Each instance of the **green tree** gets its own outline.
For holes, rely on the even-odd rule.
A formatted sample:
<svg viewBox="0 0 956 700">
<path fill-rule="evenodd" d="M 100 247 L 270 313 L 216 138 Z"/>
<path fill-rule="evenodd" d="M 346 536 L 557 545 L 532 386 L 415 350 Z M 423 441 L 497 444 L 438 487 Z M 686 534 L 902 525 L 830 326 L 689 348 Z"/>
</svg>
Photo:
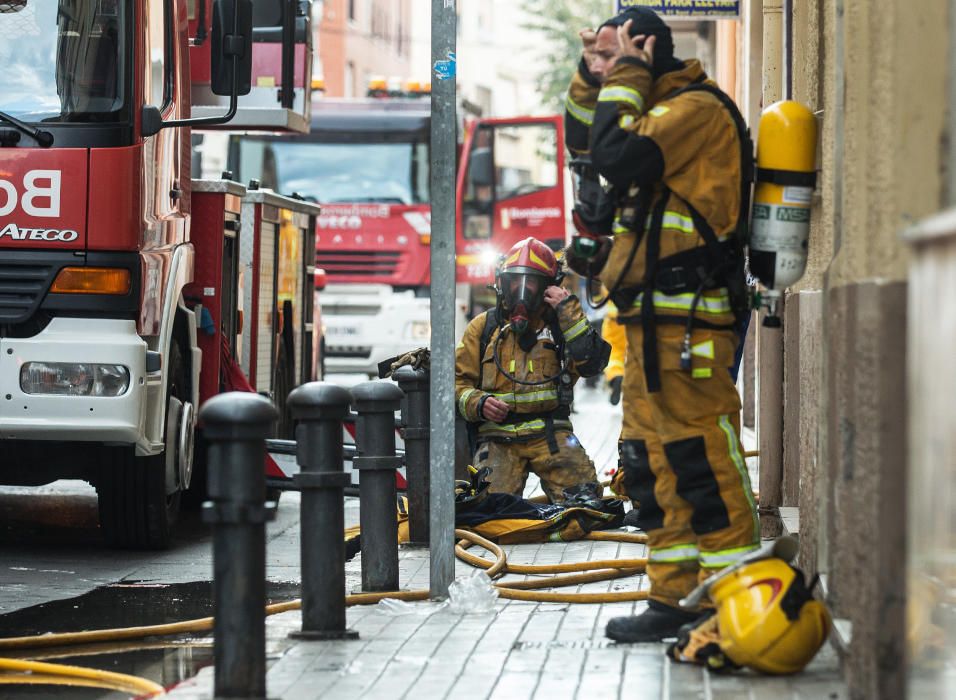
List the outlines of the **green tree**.
<svg viewBox="0 0 956 700">
<path fill-rule="evenodd" d="M 581 42 L 578 32 L 584 28 L 595 28 L 613 13 L 613 4 L 608 0 L 521 0 L 523 9 L 532 18 L 523 27 L 535 33 L 544 68 L 538 77 L 540 86 L 542 104 L 559 111 L 563 110 L 565 94 L 581 53 Z"/>
</svg>

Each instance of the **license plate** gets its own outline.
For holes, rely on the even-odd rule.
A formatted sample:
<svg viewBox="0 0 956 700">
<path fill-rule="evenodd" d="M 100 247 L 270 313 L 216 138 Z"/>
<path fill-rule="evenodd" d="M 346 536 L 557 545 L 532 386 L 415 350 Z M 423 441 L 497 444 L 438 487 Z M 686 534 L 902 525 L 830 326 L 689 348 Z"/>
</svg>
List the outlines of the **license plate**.
<svg viewBox="0 0 956 700">
<path fill-rule="evenodd" d="M 358 328 L 354 327 L 326 327 L 325 331 L 327 336 L 351 337 L 358 336 L 360 332 Z"/>
</svg>

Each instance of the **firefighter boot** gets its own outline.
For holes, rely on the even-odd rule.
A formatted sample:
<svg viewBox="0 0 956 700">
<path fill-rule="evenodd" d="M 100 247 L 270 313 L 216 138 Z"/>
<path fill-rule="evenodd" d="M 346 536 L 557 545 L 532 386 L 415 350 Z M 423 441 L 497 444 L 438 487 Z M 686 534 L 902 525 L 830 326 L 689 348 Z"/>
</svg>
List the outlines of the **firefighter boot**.
<svg viewBox="0 0 956 700">
<path fill-rule="evenodd" d="M 610 380 L 608 384 L 610 391 L 609 401 L 611 405 L 618 405 L 621 399 L 623 382 L 623 376 L 617 376 Z"/>
<path fill-rule="evenodd" d="M 652 600 L 648 600 L 649 608 L 639 615 L 613 618 L 608 622 L 605 633 L 607 637 L 619 643 L 659 642 L 667 638 L 677 637 L 681 627 L 699 618 L 700 614 L 686 611 Z"/>
</svg>

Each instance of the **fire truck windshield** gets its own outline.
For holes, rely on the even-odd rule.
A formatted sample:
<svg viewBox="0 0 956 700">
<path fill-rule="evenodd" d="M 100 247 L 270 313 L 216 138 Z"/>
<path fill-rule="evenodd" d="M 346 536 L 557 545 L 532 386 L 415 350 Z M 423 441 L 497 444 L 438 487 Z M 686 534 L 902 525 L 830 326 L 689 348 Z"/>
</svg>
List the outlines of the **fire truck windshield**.
<svg viewBox="0 0 956 700">
<path fill-rule="evenodd" d="M 239 146 L 239 172 L 242 182 L 255 177 L 265 186 L 287 194 L 293 192 L 322 203 L 382 203 L 402 205 L 426 204 L 429 200 L 429 178 L 428 145 L 423 142 L 323 143 L 301 139 L 285 140 L 259 139 L 243 137 Z"/>
<path fill-rule="evenodd" d="M 126 85 L 124 66 L 126 51 L 126 3 L 121 0 L 0 0 L 0 109 L 26 122 L 114 122 L 121 118 L 126 100 Z"/>
</svg>

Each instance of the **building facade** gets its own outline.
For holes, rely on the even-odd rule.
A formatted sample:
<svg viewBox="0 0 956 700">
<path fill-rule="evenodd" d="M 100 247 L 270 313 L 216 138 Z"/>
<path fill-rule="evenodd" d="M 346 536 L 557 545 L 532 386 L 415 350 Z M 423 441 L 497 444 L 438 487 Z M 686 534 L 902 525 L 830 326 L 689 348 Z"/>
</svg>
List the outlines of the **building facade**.
<svg viewBox="0 0 956 700">
<path fill-rule="evenodd" d="M 953 507 L 956 488 L 956 410 L 948 397 L 953 391 L 927 377 L 951 377 L 956 311 L 943 290 L 956 286 L 952 233 L 956 226 L 951 215 L 926 219 L 952 203 L 952 87 L 953 7 L 944 0 L 880 0 L 744 0 L 738 40 L 737 97 L 755 128 L 761 107 L 788 96 L 809 106 L 819 118 L 819 175 L 812 214 L 809 265 L 803 280 L 787 294 L 782 343 L 764 330 L 756 332 L 757 428 L 779 448 L 779 455 L 761 438 L 761 506 L 764 517 L 772 522 L 779 506 L 798 508 L 802 567 L 823 577 L 824 593 L 838 621 L 835 634 L 853 699 L 953 697 L 954 625 L 951 609 L 956 581 Z M 942 361 L 938 345 L 950 343 L 949 361 Z"/>
<path fill-rule="evenodd" d="M 320 64 L 313 73 L 322 76 L 325 86 L 325 94 L 330 97 L 360 97 L 365 95 L 369 80 L 374 77 L 397 78 L 407 80 L 411 78 L 412 5 L 421 6 L 421 0 L 325 0 L 319 4 L 315 46 Z"/>
</svg>

